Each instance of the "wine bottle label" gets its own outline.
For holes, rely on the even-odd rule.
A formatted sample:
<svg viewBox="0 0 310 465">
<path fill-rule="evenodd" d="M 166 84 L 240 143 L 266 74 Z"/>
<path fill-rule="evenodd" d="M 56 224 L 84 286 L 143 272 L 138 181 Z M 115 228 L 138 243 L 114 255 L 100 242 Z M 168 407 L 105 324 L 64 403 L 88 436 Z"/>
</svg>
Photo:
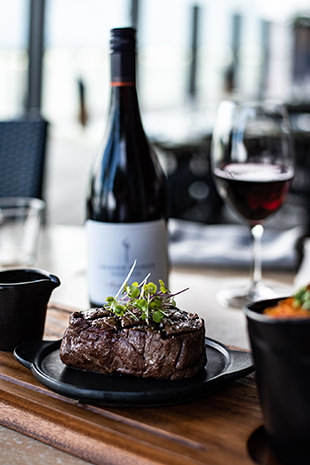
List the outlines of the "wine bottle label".
<svg viewBox="0 0 310 465">
<path fill-rule="evenodd" d="M 129 282 L 137 281 L 139 283 L 150 273 L 149 281 L 157 283 L 160 278 L 168 285 L 168 256 L 167 247 L 168 243 L 167 226 L 165 220 L 137 223 L 109 223 L 87 220 L 86 225 L 88 253 L 88 277 L 89 295 L 91 303 L 97 305 L 102 305 L 108 296 L 115 296 L 127 275 L 135 260 L 137 260 L 135 268 Z"/>
</svg>

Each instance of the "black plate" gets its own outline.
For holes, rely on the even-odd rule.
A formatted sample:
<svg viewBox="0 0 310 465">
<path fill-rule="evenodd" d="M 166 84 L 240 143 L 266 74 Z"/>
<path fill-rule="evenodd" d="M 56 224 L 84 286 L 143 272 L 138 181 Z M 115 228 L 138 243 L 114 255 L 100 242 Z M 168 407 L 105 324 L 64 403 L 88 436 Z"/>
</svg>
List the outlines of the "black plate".
<svg viewBox="0 0 310 465">
<path fill-rule="evenodd" d="M 58 393 L 85 403 L 110 406 L 150 406 L 180 403 L 191 400 L 214 391 L 226 382 L 246 375 L 254 370 L 251 354 L 247 352 L 233 350 L 218 342 L 206 337 L 206 350 L 208 361 L 205 369 L 193 378 L 176 381 L 158 380 L 133 377 L 125 375 L 107 375 L 95 373 L 68 367 L 61 362 L 59 355 L 60 341 L 32 341 L 21 344 L 14 349 L 14 356 L 19 362 L 31 370 L 34 375 L 39 381 L 52 390 Z"/>
</svg>

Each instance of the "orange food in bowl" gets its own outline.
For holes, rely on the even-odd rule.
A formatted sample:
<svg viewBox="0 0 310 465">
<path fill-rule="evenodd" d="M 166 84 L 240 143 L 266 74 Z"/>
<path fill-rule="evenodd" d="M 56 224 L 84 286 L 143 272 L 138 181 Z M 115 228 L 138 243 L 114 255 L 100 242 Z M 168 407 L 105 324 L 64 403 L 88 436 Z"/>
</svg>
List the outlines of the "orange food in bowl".
<svg viewBox="0 0 310 465">
<path fill-rule="evenodd" d="M 263 313 L 268 316 L 275 318 L 310 318 L 310 311 L 302 307 L 298 302 L 295 297 L 290 297 L 279 301 L 277 305 L 273 307 L 266 308 Z"/>
</svg>

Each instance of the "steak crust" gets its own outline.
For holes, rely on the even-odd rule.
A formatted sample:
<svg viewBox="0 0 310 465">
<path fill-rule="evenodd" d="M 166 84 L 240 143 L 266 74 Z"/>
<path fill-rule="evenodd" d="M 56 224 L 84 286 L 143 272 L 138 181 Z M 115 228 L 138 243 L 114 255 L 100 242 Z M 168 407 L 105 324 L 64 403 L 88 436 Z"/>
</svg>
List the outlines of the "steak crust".
<svg viewBox="0 0 310 465">
<path fill-rule="evenodd" d="M 60 358 L 64 364 L 81 369 L 108 374 L 117 373 L 141 377 L 174 380 L 191 377 L 198 373 L 206 364 L 205 337 L 205 330 L 204 321 L 198 315 L 175 309 L 169 312 L 169 316 L 163 318 L 159 324 L 148 325 L 131 317 L 126 316 L 120 317 L 114 315 L 108 310 L 101 308 L 96 308 L 85 311 L 75 312 L 70 316 L 69 325 L 64 334 L 60 349 Z"/>
</svg>

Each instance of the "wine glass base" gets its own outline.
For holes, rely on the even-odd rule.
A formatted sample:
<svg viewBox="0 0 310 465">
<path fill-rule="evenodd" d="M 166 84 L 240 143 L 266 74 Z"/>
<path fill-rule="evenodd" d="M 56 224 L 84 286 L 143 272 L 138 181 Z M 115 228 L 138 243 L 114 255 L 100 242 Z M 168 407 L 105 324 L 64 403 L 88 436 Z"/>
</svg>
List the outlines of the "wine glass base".
<svg viewBox="0 0 310 465">
<path fill-rule="evenodd" d="M 217 299 L 221 306 L 226 307 L 239 309 L 243 308 L 251 302 L 266 299 L 270 299 L 280 297 L 286 297 L 292 294 L 292 288 L 288 286 L 281 285 L 277 283 L 260 283 L 255 289 L 254 293 L 250 286 L 245 284 L 241 284 L 224 289 L 220 290 L 217 294 Z"/>
</svg>

